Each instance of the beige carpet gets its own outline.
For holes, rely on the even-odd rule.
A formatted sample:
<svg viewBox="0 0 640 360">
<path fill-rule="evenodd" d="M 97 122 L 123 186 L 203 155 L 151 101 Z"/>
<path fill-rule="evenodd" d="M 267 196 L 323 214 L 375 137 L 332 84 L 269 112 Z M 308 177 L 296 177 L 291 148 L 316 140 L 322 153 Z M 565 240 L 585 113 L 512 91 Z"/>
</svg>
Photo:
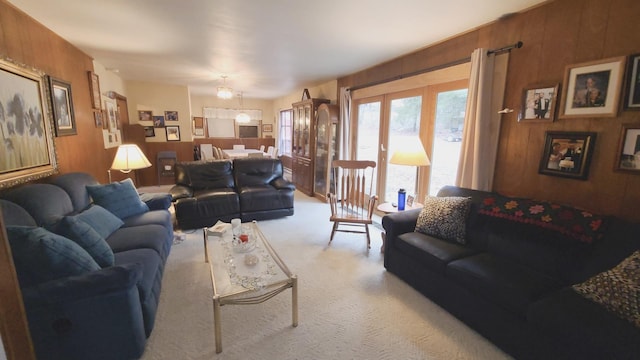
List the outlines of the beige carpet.
<svg viewBox="0 0 640 360">
<path fill-rule="evenodd" d="M 367 252 L 365 236 L 360 234 L 338 233 L 331 245 L 327 246 L 330 229 L 328 205 L 296 192 L 295 216 L 258 223 L 288 267 L 299 276 L 299 327 L 291 327 L 291 294 L 289 290 L 262 304 L 241 306 L 229 305 L 221 307 L 223 353 L 215 354 L 211 291 L 208 265 L 204 263 L 201 231 L 191 232 L 184 241 L 174 245 L 166 266 L 161 297 L 154 330 L 149 339 L 143 359 L 394 359 L 507 359 L 506 355 L 472 330 L 384 269 L 380 251 L 380 228 L 372 227 L 372 249 Z"/>
</svg>

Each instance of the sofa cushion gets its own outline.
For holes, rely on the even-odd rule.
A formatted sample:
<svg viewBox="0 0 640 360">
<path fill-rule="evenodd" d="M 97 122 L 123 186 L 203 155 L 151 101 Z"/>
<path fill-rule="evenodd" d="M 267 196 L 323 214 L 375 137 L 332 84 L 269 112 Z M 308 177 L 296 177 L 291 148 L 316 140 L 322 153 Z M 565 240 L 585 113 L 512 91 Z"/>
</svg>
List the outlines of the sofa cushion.
<svg viewBox="0 0 640 360">
<path fill-rule="evenodd" d="M 71 240 L 40 227 L 7 226 L 7 234 L 18 277 L 21 287 L 28 287 L 52 280 L 82 274 L 101 269 L 88 252 Z"/>
<path fill-rule="evenodd" d="M 0 208 L 2 211 L 2 215 L 4 220 L 5 226 L 13 225 L 24 226 L 38 226 L 34 218 L 23 208 L 16 204 L 7 200 L 0 199 Z"/>
<path fill-rule="evenodd" d="M 108 238 L 111 234 L 121 227 L 125 223 L 119 218 L 112 213 L 99 205 L 92 205 L 91 207 L 81 213 L 74 216 L 79 220 L 89 225 L 104 239 Z"/>
<path fill-rule="evenodd" d="M 182 162 L 176 163 L 175 168 L 176 175 L 175 176 L 177 185 L 182 185 L 190 187 L 195 190 L 212 189 L 234 188 L 235 185 L 232 173 L 232 162 L 229 160 L 223 160 L 221 161 L 197 162 Z"/>
<path fill-rule="evenodd" d="M 62 188 L 67 193 L 71 200 L 73 207 L 76 212 L 80 212 L 89 207 L 91 200 L 86 188 L 86 185 L 95 185 L 99 183 L 93 176 L 87 173 L 79 172 L 73 172 L 60 175 L 51 180 L 51 183 Z"/>
<path fill-rule="evenodd" d="M 446 265 L 453 260 L 469 256 L 478 252 L 473 249 L 457 243 L 443 240 L 424 234 L 416 232 L 410 232 L 399 235 L 394 244 L 400 252 L 404 252 L 406 255 L 415 259 L 424 266 L 432 270 L 440 273 L 444 273 Z"/>
<path fill-rule="evenodd" d="M 66 192 L 61 188 L 55 185 L 38 183 L 33 183 L 7 190 L 1 194 L 2 198 L 10 201 L 20 206 L 27 211 L 39 226 L 49 226 L 55 224 L 63 217 L 74 212 L 71 200 Z"/>
<path fill-rule="evenodd" d="M 140 198 L 136 190 L 132 180 L 128 178 L 122 181 L 104 185 L 88 185 L 86 187 L 94 202 L 108 210 L 121 219 L 134 215 L 149 211 L 148 207 Z"/>
<path fill-rule="evenodd" d="M 155 224 L 142 225 L 129 227 L 122 227 L 105 240 L 115 253 L 130 250 L 144 248 L 153 249 L 159 254 L 162 259 L 166 259 L 169 253 L 172 239 L 168 237 L 166 228 L 164 226 Z"/>
<path fill-rule="evenodd" d="M 56 228 L 56 232 L 61 235 L 66 237 L 75 242 L 88 252 L 98 264 L 102 267 L 112 266 L 114 262 L 114 257 L 113 252 L 103 237 L 88 224 L 77 217 L 73 216 L 67 216 L 61 220 L 60 224 Z"/>
<path fill-rule="evenodd" d="M 584 282 L 571 286 L 574 290 L 586 298 L 598 303 L 617 316 L 628 321 L 638 327 L 640 327 L 640 251 L 635 251 L 634 253 L 612 269 L 598 274 Z"/>
<path fill-rule="evenodd" d="M 450 262 L 447 266 L 446 275 L 460 285 L 484 297 L 517 314 L 524 315 L 528 305 L 532 302 L 547 294 L 562 287 L 556 280 L 513 262 L 500 258 L 488 253 L 481 253 Z"/>
<path fill-rule="evenodd" d="M 424 206 L 419 215 L 417 221 L 415 231 L 464 244 L 466 241 L 465 237 L 466 233 L 466 220 L 470 207 L 470 199 L 465 197 L 437 197 L 427 196 L 424 202 Z"/>
</svg>

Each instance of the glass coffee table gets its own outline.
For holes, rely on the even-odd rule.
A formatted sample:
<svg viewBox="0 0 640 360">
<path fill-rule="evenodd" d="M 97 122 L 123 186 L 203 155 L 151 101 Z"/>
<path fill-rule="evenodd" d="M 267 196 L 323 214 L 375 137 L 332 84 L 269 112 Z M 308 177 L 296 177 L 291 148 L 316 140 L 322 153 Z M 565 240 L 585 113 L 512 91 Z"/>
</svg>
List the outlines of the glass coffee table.
<svg viewBox="0 0 640 360">
<path fill-rule="evenodd" d="M 222 349 L 220 307 L 229 304 L 242 305 L 259 304 L 290 288 L 292 292 L 292 326 L 296 327 L 298 322 L 297 277 L 290 271 L 271 246 L 259 228 L 257 222 L 242 223 L 242 233 L 248 236 L 243 243 L 239 238 L 235 240 L 232 233 L 231 224 L 219 222 L 210 228 L 203 228 L 205 260 L 210 266 L 211 278 L 213 293 L 213 309 L 216 353 L 220 353 Z"/>
</svg>

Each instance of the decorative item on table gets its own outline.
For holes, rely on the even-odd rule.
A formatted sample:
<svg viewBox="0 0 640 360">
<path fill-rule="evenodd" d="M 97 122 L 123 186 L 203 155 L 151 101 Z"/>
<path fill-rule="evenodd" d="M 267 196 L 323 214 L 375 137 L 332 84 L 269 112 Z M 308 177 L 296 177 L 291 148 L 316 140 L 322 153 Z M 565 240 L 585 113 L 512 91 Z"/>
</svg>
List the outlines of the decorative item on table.
<svg viewBox="0 0 640 360">
<path fill-rule="evenodd" d="M 212 226 L 208 228 L 207 229 L 207 230 L 210 235 L 217 236 L 222 236 L 226 231 L 226 224 L 218 219 L 218 222 Z"/>
<path fill-rule="evenodd" d="M 234 238 L 241 234 L 242 230 L 241 223 L 241 219 L 237 218 L 235 218 L 231 220 L 232 231 L 233 235 Z"/>
<path fill-rule="evenodd" d="M 406 197 L 406 193 L 405 189 L 401 188 L 398 192 L 398 209 L 399 211 L 403 211 L 405 208 Z"/>
<path fill-rule="evenodd" d="M 256 245 L 256 241 L 255 237 L 249 234 L 244 234 L 244 233 L 234 238 L 232 243 L 234 251 L 242 253 L 249 252 L 255 249 Z"/>
<path fill-rule="evenodd" d="M 246 254 L 244 258 L 244 261 L 245 265 L 250 266 L 254 266 L 258 264 L 259 260 L 258 256 L 251 254 Z"/>
</svg>

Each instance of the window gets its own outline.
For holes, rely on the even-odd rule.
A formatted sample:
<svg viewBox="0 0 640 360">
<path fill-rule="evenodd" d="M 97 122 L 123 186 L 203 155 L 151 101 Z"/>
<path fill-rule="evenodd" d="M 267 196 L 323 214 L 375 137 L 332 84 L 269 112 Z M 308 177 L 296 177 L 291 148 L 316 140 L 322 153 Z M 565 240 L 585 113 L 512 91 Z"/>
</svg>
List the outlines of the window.
<svg viewBox="0 0 640 360">
<path fill-rule="evenodd" d="M 291 109 L 280 111 L 280 117 L 279 122 L 280 126 L 279 131 L 279 137 L 278 146 L 282 155 L 292 156 L 292 126 L 293 110 Z"/>
</svg>

